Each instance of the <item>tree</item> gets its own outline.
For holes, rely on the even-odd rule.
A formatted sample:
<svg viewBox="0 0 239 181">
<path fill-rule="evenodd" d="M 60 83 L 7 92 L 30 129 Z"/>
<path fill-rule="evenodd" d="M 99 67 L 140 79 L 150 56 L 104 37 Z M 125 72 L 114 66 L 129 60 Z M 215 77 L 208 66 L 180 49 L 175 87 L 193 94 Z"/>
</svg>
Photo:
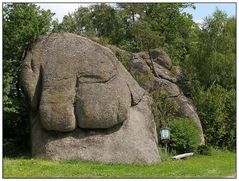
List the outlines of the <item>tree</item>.
<svg viewBox="0 0 239 181">
<path fill-rule="evenodd" d="M 219 85 L 216 85 L 205 91 L 201 90 L 198 92 L 195 98 L 197 107 L 204 131 L 206 142 L 210 145 L 217 147 L 224 147 L 230 149 L 235 149 L 236 147 L 236 103 L 235 90 L 228 91 Z"/>
<path fill-rule="evenodd" d="M 20 85 L 20 65 L 21 61 L 24 57 L 26 51 L 39 35 L 44 34 L 50 31 L 51 24 L 51 20 L 53 15 L 49 10 L 42 10 L 37 6 L 31 3 L 7 3 L 3 5 L 3 81 L 3 102 L 4 138 L 14 138 L 20 140 L 24 143 L 25 138 L 27 123 L 27 112 L 26 107 L 24 103 L 22 91 Z"/>
<path fill-rule="evenodd" d="M 198 32 L 198 40 L 197 45 L 190 50 L 190 56 L 187 63 L 185 61 L 185 69 L 190 76 L 194 74 L 197 78 L 203 87 L 206 89 L 210 87 L 215 84 L 218 84 L 222 86 L 227 89 L 235 88 L 236 78 L 235 67 L 236 69 L 236 33 L 235 18 L 227 18 L 227 15 L 221 11 L 217 10 L 211 17 L 206 18 L 203 26 L 201 31 Z M 194 67 L 193 70 L 187 69 L 187 66 Z"/>
<path fill-rule="evenodd" d="M 73 17 L 69 14 L 68 16 L 64 16 L 63 19 L 62 23 L 58 26 L 60 26 L 60 30 L 61 32 L 65 32 L 78 33 L 76 32 L 78 31 L 73 28 L 75 27 Z"/>
<path fill-rule="evenodd" d="M 119 3 L 117 4 L 118 8 L 122 8 L 128 15 L 130 22 L 131 20 L 133 24 L 137 19 L 141 19 L 143 17 L 145 6 L 147 4 L 133 3 Z"/>
<path fill-rule="evenodd" d="M 77 34 L 84 35 L 85 33 L 93 35 L 95 34 L 95 31 L 93 26 L 93 22 L 91 16 L 92 16 L 92 12 L 91 12 L 89 7 L 79 7 L 76 11 L 69 15 L 68 14 L 69 20 L 67 21 L 72 21 L 72 23 L 71 28 L 72 26 L 72 31 Z M 64 19 L 63 22 L 64 24 Z M 66 18 L 65 20 L 67 20 Z"/>
<path fill-rule="evenodd" d="M 191 96 L 195 103 L 201 120 L 205 135 L 206 141 L 211 145 L 219 147 L 225 147 L 231 149 L 235 149 L 236 121 L 236 94 L 235 96 L 236 88 L 236 30 L 235 17 L 228 18 L 224 12 L 217 10 L 212 16 L 205 18 L 204 23 L 201 29 L 195 28 L 194 30 L 195 36 L 190 45 L 188 55 L 181 65 L 185 73 L 184 75 L 185 83 L 183 87 L 185 94 Z"/>
<path fill-rule="evenodd" d="M 56 19 L 52 21 L 52 32 L 55 33 L 56 32 L 60 32 L 60 27 L 58 19 Z"/>
<path fill-rule="evenodd" d="M 162 39 L 161 46 L 167 53 L 169 53 L 174 63 L 178 63 L 184 59 L 188 49 L 188 42 L 192 29 L 194 23 L 191 15 L 182 12 L 183 9 L 187 7 L 194 7 L 188 3 L 148 3 L 146 4 L 140 4 L 139 12 L 140 16 L 139 20 L 143 20 L 147 23 L 150 30 L 156 34 Z"/>
<path fill-rule="evenodd" d="M 96 32 L 97 36 L 101 37 L 110 37 L 113 31 L 115 31 L 116 25 L 115 27 L 116 17 L 116 13 L 114 9 L 110 6 L 109 6 L 104 3 L 99 4 L 101 5 L 95 5 L 91 7 L 92 11 L 92 16 L 94 28 L 96 29 Z"/>
</svg>

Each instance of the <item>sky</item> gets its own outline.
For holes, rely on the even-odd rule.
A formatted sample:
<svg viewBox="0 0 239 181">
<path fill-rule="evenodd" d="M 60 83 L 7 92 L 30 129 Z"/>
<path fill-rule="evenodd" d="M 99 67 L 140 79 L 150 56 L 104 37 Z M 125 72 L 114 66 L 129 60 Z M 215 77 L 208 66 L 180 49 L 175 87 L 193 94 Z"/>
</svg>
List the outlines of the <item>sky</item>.
<svg viewBox="0 0 239 181">
<path fill-rule="evenodd" d="M 55 13 L 55 16 L 52 18 L 56 18 L 60 21 L 58 22 L 61 22 L 64 16 L 64 15 L 68 15 L 68 13 L 74 12 L 74 11 L 79 8 L 77 7 L 83 6 L 87 6 L 90 4 L 82 3 L 35 3 L 35 4 L 40 6 L 41 8 L 46 9 L 50 9 L 51 11 L 51 12 Z"/>
<path fill-rule="evenodd" d="M 236 3 L 228 3 L 222 2 L 224 3 L 194 3 L 194 4 L 196 7 L 196 9 L 188 8 L 184 10 L 186 12 L 192 14 L 193 18 L 194 21 L 200 23 L 201 23 L 206 16 L 209 16 L 213 14 L 214 11 L 215 13 L 216 8 L 225 12 L 230 16 L 235 16 L 236 14 Z M 57 18 L 61 23 L 63 16 L 74 11 L 80 6 L 87 6 L 90 4 L 82 3 L 37 3 L 35 4 L 40 5 L 41 8 L 45 9 L 49 9 L 53 12 L 56 13 L 54 17 L 55 18 Z"/>
<path fill-rule="evenodd" d="M 196 9 L 189 8 L 185 9 L 185 12 L 192 14 L 194 22 L 201 23 L 205 17 L 210 16 L 215 12 L 216 8 L 223 11 L 227 13 L 227 15 L 231 17 L 232 16 L 236 16 L 236 3 L 194 3 L 194 4 L 196 7 Z"/>
</svg>

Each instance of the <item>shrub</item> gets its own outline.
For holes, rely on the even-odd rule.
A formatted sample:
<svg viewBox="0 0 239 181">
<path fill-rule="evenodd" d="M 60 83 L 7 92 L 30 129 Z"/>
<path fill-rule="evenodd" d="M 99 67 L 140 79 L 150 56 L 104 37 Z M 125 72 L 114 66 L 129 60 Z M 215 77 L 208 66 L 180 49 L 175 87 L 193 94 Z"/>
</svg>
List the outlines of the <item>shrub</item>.
<svg viewBox="0 0 239 181">
<path fill-rule="evenodd" d="M 232 89 L 228 90 L 218 85 L 216 85 L 205 91 L 203 90 L 198 91 L 195 97 L 195 101 L 196 105 L 202 125 L 204 129 L 204 133 L 206 141 L 206 143 L 215 147 L 219 147 L 226 148 L 232 150 L 236 150 L 236 91 Z"/>
<path fill-rule="evenodd" d="M 131 74 L 141 87 L 148 91 L 150 91 L 151 87 L 152 89 L 153 83 L 153 74 L 147 73 L 149 74 L 145 74 L 135 71 L 130 71 Z"/>
<path fill-rule="evenodd" d="M 130 70 L 130 62 L 131 60 L 127 55 L 121 54 L 122 55 L 116 57 L 119 59 L 119 60 L 129 72 Z"/>
<path fill-rule="evenodd" d="M 195 151 L 197 147 L 200 143 L 200 134 L 198 129 L 193 121 L 188 119 L 187 119 L 180 118 L 176 119 L 169 121 L 168 126 L 171 130 L 171 138 L 170 149 L 176 151 L 176 153 L 180 154 L 182 153 Z"/>
<path fill-rule="evenodd" d="M 139 50 L 135 48 L 136 44 L 135 41 L 130 41 L 124 40 L 120 43 L 119 48 L 120 48 L 127 51 L 134 52 L 138 52 Z"/>
<path fill-rule="evenodd" d="M 160 139 L 160 129 L 168 125 L 168 121 L 173 118 L 175 117 L 179 110 L 179 105 L 174 101 L 168 98 L 168 94 L 166 91 L 162 91 L 156 90 L 150 93 L 153 99 L 152 110 L 153 116 L 154 114 L 154 119 L 156 126 L 158 138 L 159 141 Z"/>
<path fill-rule="evenodd" d="M 175 117 L 179 110 L 179 106 L 175 101 L 168 98 L 169 96 L 167 92 L 166 91 L 162 91 L 156 90 L 150 93 L 153 99 L 152 110 L 154 117 L 155 122 L 157 126 L 159 129 L 167 125 L 168 120 L 169 120 Z"/>
<path fill-rule="evenodd" d="M 204 155 L 212 155 L 212 148 L 210 146 L 206 145 L 199 145 L 196 152 L 199 154 Z"/>
</svg>

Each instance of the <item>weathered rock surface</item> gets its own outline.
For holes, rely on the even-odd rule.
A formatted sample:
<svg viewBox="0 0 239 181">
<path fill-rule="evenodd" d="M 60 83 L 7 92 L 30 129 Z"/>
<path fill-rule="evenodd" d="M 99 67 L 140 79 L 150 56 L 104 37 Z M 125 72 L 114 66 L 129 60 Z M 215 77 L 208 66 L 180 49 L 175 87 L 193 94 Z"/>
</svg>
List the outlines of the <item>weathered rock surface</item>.
<svg viewBox="0 0 239 181">
<path fill-rule="evenodd" d="M 25 94 L 31 106 L 31 125 L 32 155 L 48 158 L 54 160 L 85 160 L 112 163 L 157 163 L 160 159 L 157 148 L 157 136 L 153 119 L 150 107 L 151 101 L 145 90 L 141 88 L 138 84 L 110 50 L 88 39 L 69 33 L 55 33 L 42 37 L 33 45 L 22 63 L 21 83 Z"/>
<path fill-rule="evenodd" d="M 178 82 L 177 81 L 177 78 L 173 75 L 171 71 L 161 66 L 154 62 L 154 65 L 156 72 L 158 75 L 159 76 L 164 79 L 168 80 L 174 83 Z"/>
<path fill-rule="evenodd" d="M 177 85 L 167 80 L 163 79 L 162 78 L 162 82 L 160 90 L 163 90 L 167 92 L 170 98 L 171 97 L 176 97 L 180 95 L 181 93 L 181 91 Z"/>
<path fill-rule="evenodd" d="M 167 54 L 167 53 L 160 49 L 152 49 L 151 51 L 150 49 L 150 54 L 153 60 L 158 64 L 170 70 L 172 66 L 172 62 L 170 58 Z"/>
<path fill-rule="evenodd" d="M 134 76 L 136 80 L 138 76 L 144 77 L 153 76 L 153 78 L 149 79 L 145 79 L 145 81 L 149 81 L 149 83 L 143 83 L 138 80 L 139 84 L 143 87 L 148 91 L 155 91 L 153 90 L 166 91 L 168 94 L 168 98 L 172 100 L 178 104 L 179 108 L 179 116 L 189 118 L 195 122 L 199 130 L 200 130 L 201 144 L 205 144 L 204 136 L 203 135 L 203 131 L 200 120 L 197 114 L 196 108 L 193 105 L 192 101 L 185 96 L 180 88 L 177 84 L 178 80 L 182 77 L 182 72 L 180 68 L 181 67 L 173 66 L 170 57 L 163 51 L 159 49 L 154 49 L 149 51 L 150 55 L 146 52 L 135 53 L 128 57 L 129 64 L 127 68 L 133 76 Z M 125 55 L 131 55 L 127 52 L 119 49 L 114 49 L 118 56 L 119 57 L 125 57 Z M 152 58 L 155 71 L 157 75 L 153 74 L 153 72 L 150 57 Z"/>
<path fill-rule="evenodd" d="M 147 66 L 147 64 L 143 59 L 139 58 L 135 58 L 131 61 L 130 62 L 131 65 L 130 66 L 132 70 L 136 70 L 140 72 L 141 73 L 146 74 L 151 72 L 150 68 Z"/>
<path fill-rule="evenodd" d="M 80 160 L 110 163 L 155 163 L 159 161 L 159 156 L 156 144 L 157 135 L 151 112 L 149 105 L 150 101 L 148 96 L 144 96 L 137 106 L 130 107 L 129 114 L 129 119 L 125 121 L 122 125 L 118 125 L 110 129 L 102 130 L 89 130 L 78 128 L 74 131 L 65 133 L 59 132 L 46 131 L 39 123 L 37 116 L 33 122 L 32 131 L 35 131 L 32 135 L 33 142 L 32 148 L 33 156 L 41 157 L 57 161 L 58 160 Z"/>
</svg>

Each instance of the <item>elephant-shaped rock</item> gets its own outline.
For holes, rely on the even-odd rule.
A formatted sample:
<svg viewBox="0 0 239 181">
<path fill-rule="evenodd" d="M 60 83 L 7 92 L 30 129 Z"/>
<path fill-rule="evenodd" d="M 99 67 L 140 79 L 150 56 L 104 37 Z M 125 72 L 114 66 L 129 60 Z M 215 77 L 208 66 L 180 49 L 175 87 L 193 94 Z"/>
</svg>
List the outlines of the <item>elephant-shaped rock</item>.
<svg viewBox="0 0 239 181">
<path fill-rule="evenodd" d="M 110 50 L 86 38 L 70 33 L 53 33 L 48 35 L 42 36 L 31 46 L 22 62 L 21 73 L 21 85 L 30 107 L 31 125 L 31 134 L 32 152 L 33 156 L 47 158 L 53 160 L 81 160 L 111 163 L 155 163 L 160 161 L 160 158 L 157 147 L 157 135 L 152 113 L 151 112 L 151 99 L 145 90 L 141 88 L 138 84 Z"/>
</svg>

